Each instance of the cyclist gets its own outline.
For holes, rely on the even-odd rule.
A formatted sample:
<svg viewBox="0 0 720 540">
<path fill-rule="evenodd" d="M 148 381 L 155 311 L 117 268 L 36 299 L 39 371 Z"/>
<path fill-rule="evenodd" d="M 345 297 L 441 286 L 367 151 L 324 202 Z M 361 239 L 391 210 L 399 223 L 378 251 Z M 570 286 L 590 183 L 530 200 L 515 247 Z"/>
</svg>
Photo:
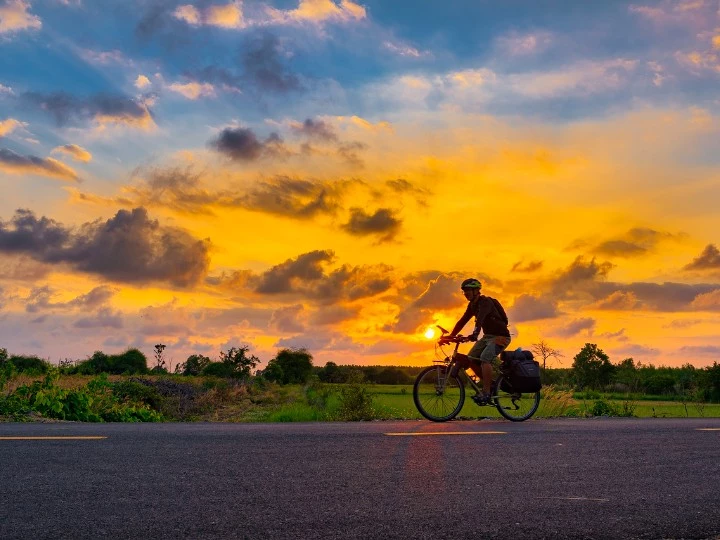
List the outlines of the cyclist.
<svg viewBox="0 0 720 540">
<path fill-rule="evenodd" d="M 473 316 L 475 317 L 475 328 L 468 338 L 475 343 L 467 355 L 460 355 L 456 365 L 464 368 L 471 367 L 477 375 L 481 375 L 483 383 L 483 395 L 472 397 L 477 403 L 482 405 L 490 403 L 491 399 L 490 393 L 492 380 L 492 362 L 509 345 L 511 341 L 507 317 L 504 310 L 498 301 L 492 298 L 481 294 L 482 283 L 474 278 L 467 278 L 461 284 L 461 289 L 468 302 L 466 310 L 449 335 L 440 338 L 440 343 L 446 343 L 456 336 Z M 478 341 L 479 330 L 483 330 L 483 337 Z"/>
</svg>

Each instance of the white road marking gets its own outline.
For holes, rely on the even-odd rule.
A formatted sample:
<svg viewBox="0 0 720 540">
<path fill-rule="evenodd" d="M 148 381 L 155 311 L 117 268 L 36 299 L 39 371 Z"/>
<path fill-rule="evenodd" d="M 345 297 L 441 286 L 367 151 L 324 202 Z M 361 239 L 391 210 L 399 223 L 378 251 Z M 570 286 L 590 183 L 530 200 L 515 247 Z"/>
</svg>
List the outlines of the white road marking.
<svg viewBox="0 0 720 540">
<path fill-rule="evenodd" d="M 15 440 L 13 441 L 22 440 L 97 440 L 106 439 L 106 436 L 0 436 L 0 440 Z"/>
<path fill-rule="evenodd" d="M 464 431 L 454 432 L 447 431 L 445 432 L 393 432 L 385 433 L 385 435 L 390 436 L 419 436 L 442 435 L 478 435 L 501 434 L 505 434 L 508 432 L 498 431 L 493 431 L 471 432 Z"/>
<path fill-rule="evenodd" d="M 606 502 L 610 499 L 599 498 L 577 497 L 535 497 L 538 499 L 550 499 L 559 500 L 580 501 Z"/>
<path fill-rule="evenodd" d="M 696 428 L 696 430 L 701 431 L 720 431 L 720 428 Z"/>
</svg>

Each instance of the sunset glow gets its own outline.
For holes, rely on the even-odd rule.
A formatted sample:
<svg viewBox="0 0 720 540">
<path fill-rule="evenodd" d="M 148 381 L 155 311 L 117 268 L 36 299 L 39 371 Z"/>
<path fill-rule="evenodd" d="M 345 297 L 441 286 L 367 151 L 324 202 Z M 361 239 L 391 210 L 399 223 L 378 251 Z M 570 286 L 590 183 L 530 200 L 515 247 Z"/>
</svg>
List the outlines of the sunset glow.
<svg viewBox="0 0 720 540">
<path fill-rule="evenodd" d="M 421 365 L 431 362 L 437 323 L 450 330 L 466 305 L 458 284 L 472 276 L 507 309 L 515 349 L 543 340 L 562 353 L 565 368 L 586 342 L 597 343 L 616 363 L 630 356 L 642 363 L 706 366 L 720 359 L 720 44 L 720 6 L 716 0 L 633 2 L 538 3 L 297 0 L 182 2 L 0 0 L 0 346 L 15 354 L 35 354 L 54 361 L 138 347 L 150 358 L 156 343 L 167 344 L 166 355 L 177 364 L 192 354 L 218 355 L 221 349 L 246 345 L 265 363 L 282 347 L 306 347 L 316 363 Z"/>
</svg>

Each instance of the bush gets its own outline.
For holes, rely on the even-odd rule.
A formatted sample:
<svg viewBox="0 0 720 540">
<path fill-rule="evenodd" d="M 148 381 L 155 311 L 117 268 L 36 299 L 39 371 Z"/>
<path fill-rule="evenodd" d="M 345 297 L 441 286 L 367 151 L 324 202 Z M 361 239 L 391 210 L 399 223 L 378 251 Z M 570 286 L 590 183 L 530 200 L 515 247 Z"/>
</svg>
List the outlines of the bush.
<svg viewBox="0 0 720 540">
<path fill-rule="evenodd" d="M 8 360 L 15 366 L 18 372 L 29 374 L 46 374 L 51 366 L 49 362 L 35 356 L 11 355 Z"/>
<path fill-rule="evenodd" d="M 12 393 L 0 400 L 0 415 L 10 416 L 17 419 L 35 413 L 47 418 L 66 420 L 91 422 L 112 421 L 126 422 L 143 421 L 161 421 L 163 416 L 143 404 L 122 402 L 112 392 L 112 386 L 105 375 L 92 380 L 83 388 L 70 390 L 61 388 L 55 384 L 58 376 L 57 370 L 50 370 L 44 380 L 21 386 Z"/>
<path fill-rule="evenodd" d="M 223 362 L 211 362 L 202 370 L 201 374 L 204 376 L 209 376 L 223 378 L 229 378 L 234 376 L 235 372 L 233 366 L 227 363 Z"/>
<path fill-rule="evenodd" d="M 354 372 L 349 384 L 342 389 L 340 395 L 340 405 L 337 414 L 337 419 L 348 421 L 371 420 L 378 417 L 377 413 L 373 406 L 373 397 L 368 390 L 364 382 L 364 378 L 361 372 Z"/>
<path fill-rule="evenodd" d="M 148 373 L 146 356 L 137 349 L 132 348 L 119 355 L 108 355 L 100 351 L 96 351 L 89 359 L 79 363 L 76 367 L 67 369 L 69 374 L 95 375 L 103 373 L 116 374 L 127 374 L 131 375 Z"/>
</svg>

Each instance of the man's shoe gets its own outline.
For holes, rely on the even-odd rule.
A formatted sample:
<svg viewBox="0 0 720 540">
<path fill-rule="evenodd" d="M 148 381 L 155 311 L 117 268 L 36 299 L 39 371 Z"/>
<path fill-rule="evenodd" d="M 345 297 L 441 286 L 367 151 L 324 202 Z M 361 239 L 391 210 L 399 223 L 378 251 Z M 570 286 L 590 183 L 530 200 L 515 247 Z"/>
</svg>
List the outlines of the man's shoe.
<svg viewBox="0 0 720 540">
<path fill-rule="evenodd" d="M 477 404 L 481 406 L 488 405 L 492 405 L 492 398 L 490 394 L 477 394 L 474 396 L 472 396 L 473 401 Z"/>
</svg>

